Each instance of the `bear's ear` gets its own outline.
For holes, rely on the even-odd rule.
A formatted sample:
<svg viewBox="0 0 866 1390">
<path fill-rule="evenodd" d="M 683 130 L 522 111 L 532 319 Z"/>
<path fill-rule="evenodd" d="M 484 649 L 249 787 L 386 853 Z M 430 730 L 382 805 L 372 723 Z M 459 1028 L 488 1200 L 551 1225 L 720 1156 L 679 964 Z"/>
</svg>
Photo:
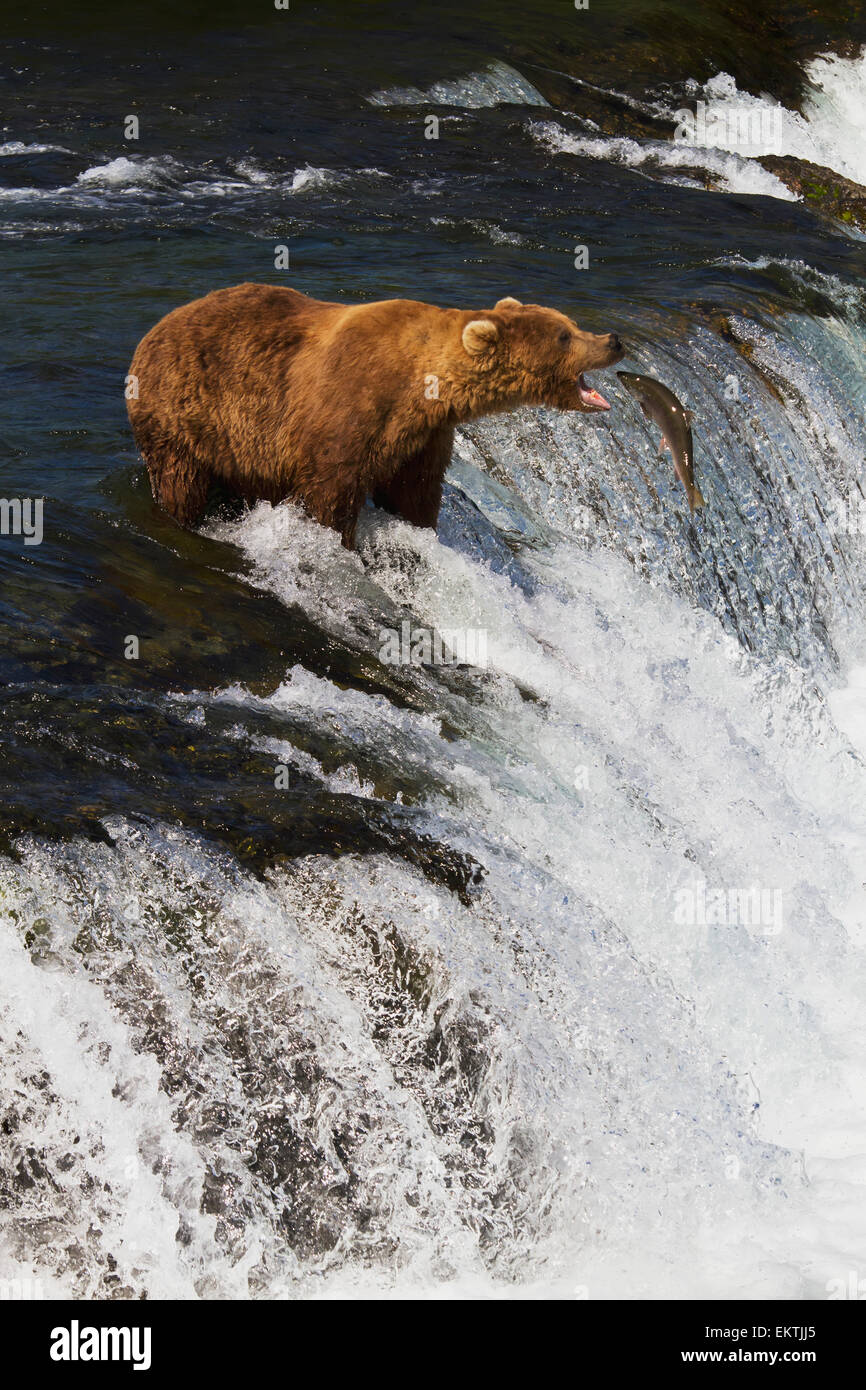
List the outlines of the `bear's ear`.
<svg viewBox="0 0 866 1390">
<path fill-rule="evenodd" d="M 474 319 L 465 325 L 462 335 L 462 342 L 465 349 L 470 355 L 477 355 L 490 349 L 499 337 L 499 327 L 490 319 Z"/>
<path fill-rule="evenodd" d="M 513 297 L 505 297 L 497 302 L 494 307 L 496 310 L 509 309 L 515 309 L 523 307 L 522 303 Z"/>
</svg>

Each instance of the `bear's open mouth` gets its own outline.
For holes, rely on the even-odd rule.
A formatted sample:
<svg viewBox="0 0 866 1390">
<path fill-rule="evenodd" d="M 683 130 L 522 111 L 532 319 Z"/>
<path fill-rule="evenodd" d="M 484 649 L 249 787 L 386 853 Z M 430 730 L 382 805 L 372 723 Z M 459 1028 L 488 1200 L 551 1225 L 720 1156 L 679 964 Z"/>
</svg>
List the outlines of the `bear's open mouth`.
<svg viewBox="0 0 866 1390">
<path fill-rule="evenodd" d="M 611 408 L 609 402 L 597 391 L 588 385 L 585 376 L 582 372 L 578 379 L 578 390 L 582 404 L 592 409 L 599 410 L 607 410 Z"/>
</svg>

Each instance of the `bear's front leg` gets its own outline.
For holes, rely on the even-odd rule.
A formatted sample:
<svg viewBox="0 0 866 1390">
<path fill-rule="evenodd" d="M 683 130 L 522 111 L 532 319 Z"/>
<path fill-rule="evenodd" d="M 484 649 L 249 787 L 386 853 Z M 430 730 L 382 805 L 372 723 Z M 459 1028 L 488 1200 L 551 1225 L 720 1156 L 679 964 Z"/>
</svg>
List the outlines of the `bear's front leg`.
<svg viewBox="0 0 866 1390">
<path fill-rule="evenodd" d="M 358 515 L 360 509 L 356 507 L 352 515 L 343 521 L 339 528 L 340 530 L 342 545 L 347 549 L 354 550 L 355 546 L 355 538 Z"/>
<path fill-rule="evenodd" d="M 352 486 L 315 499 L 306 499 L 306 509 L 313 519 L 339 533 L 344 547 L 350 550 L 354 549 L 357 522 L 361 507 L 365 499 L 365 492 L 356 486 Z"/>
<path fill-rule="evenodd" d="M 414 525 L 435 529 L 441 504 L 443 480 L 451 459 L 454 433 L 453 427 L 443 426 L 434 432 L 422 449 L 404 461 L 390 479 L 375 489 L 373 496 L 374 504 L 400 517 Z"/>
</svg>

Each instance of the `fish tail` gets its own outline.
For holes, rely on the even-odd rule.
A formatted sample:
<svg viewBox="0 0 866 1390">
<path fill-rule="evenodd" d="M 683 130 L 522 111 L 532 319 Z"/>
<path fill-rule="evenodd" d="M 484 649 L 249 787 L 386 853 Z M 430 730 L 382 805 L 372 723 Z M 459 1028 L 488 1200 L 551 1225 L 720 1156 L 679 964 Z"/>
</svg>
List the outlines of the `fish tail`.
<svg viewBox="0 0 866 1390">
<path fill-rule="evenodd" d="M 692 506 L 692 510 L 699 508 L 703 508 L 705 505 L 705 501 L 697 484 L 693 484 L 691 499 Z"/>
</svg>

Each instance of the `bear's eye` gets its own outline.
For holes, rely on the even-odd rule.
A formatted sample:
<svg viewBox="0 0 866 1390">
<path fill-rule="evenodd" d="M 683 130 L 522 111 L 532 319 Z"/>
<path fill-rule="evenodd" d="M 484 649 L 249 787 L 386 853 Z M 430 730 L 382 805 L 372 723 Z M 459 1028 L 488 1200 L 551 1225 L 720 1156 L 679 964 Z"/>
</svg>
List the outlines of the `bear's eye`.
<svg viewBox="0 0 866 1390">
<path fill-rule="evenodd" d="M 558 341 L 565 346 L 571 339 L 571 334 L 569 330 L 562 330 L 558 336 Z"/>
</svg>

